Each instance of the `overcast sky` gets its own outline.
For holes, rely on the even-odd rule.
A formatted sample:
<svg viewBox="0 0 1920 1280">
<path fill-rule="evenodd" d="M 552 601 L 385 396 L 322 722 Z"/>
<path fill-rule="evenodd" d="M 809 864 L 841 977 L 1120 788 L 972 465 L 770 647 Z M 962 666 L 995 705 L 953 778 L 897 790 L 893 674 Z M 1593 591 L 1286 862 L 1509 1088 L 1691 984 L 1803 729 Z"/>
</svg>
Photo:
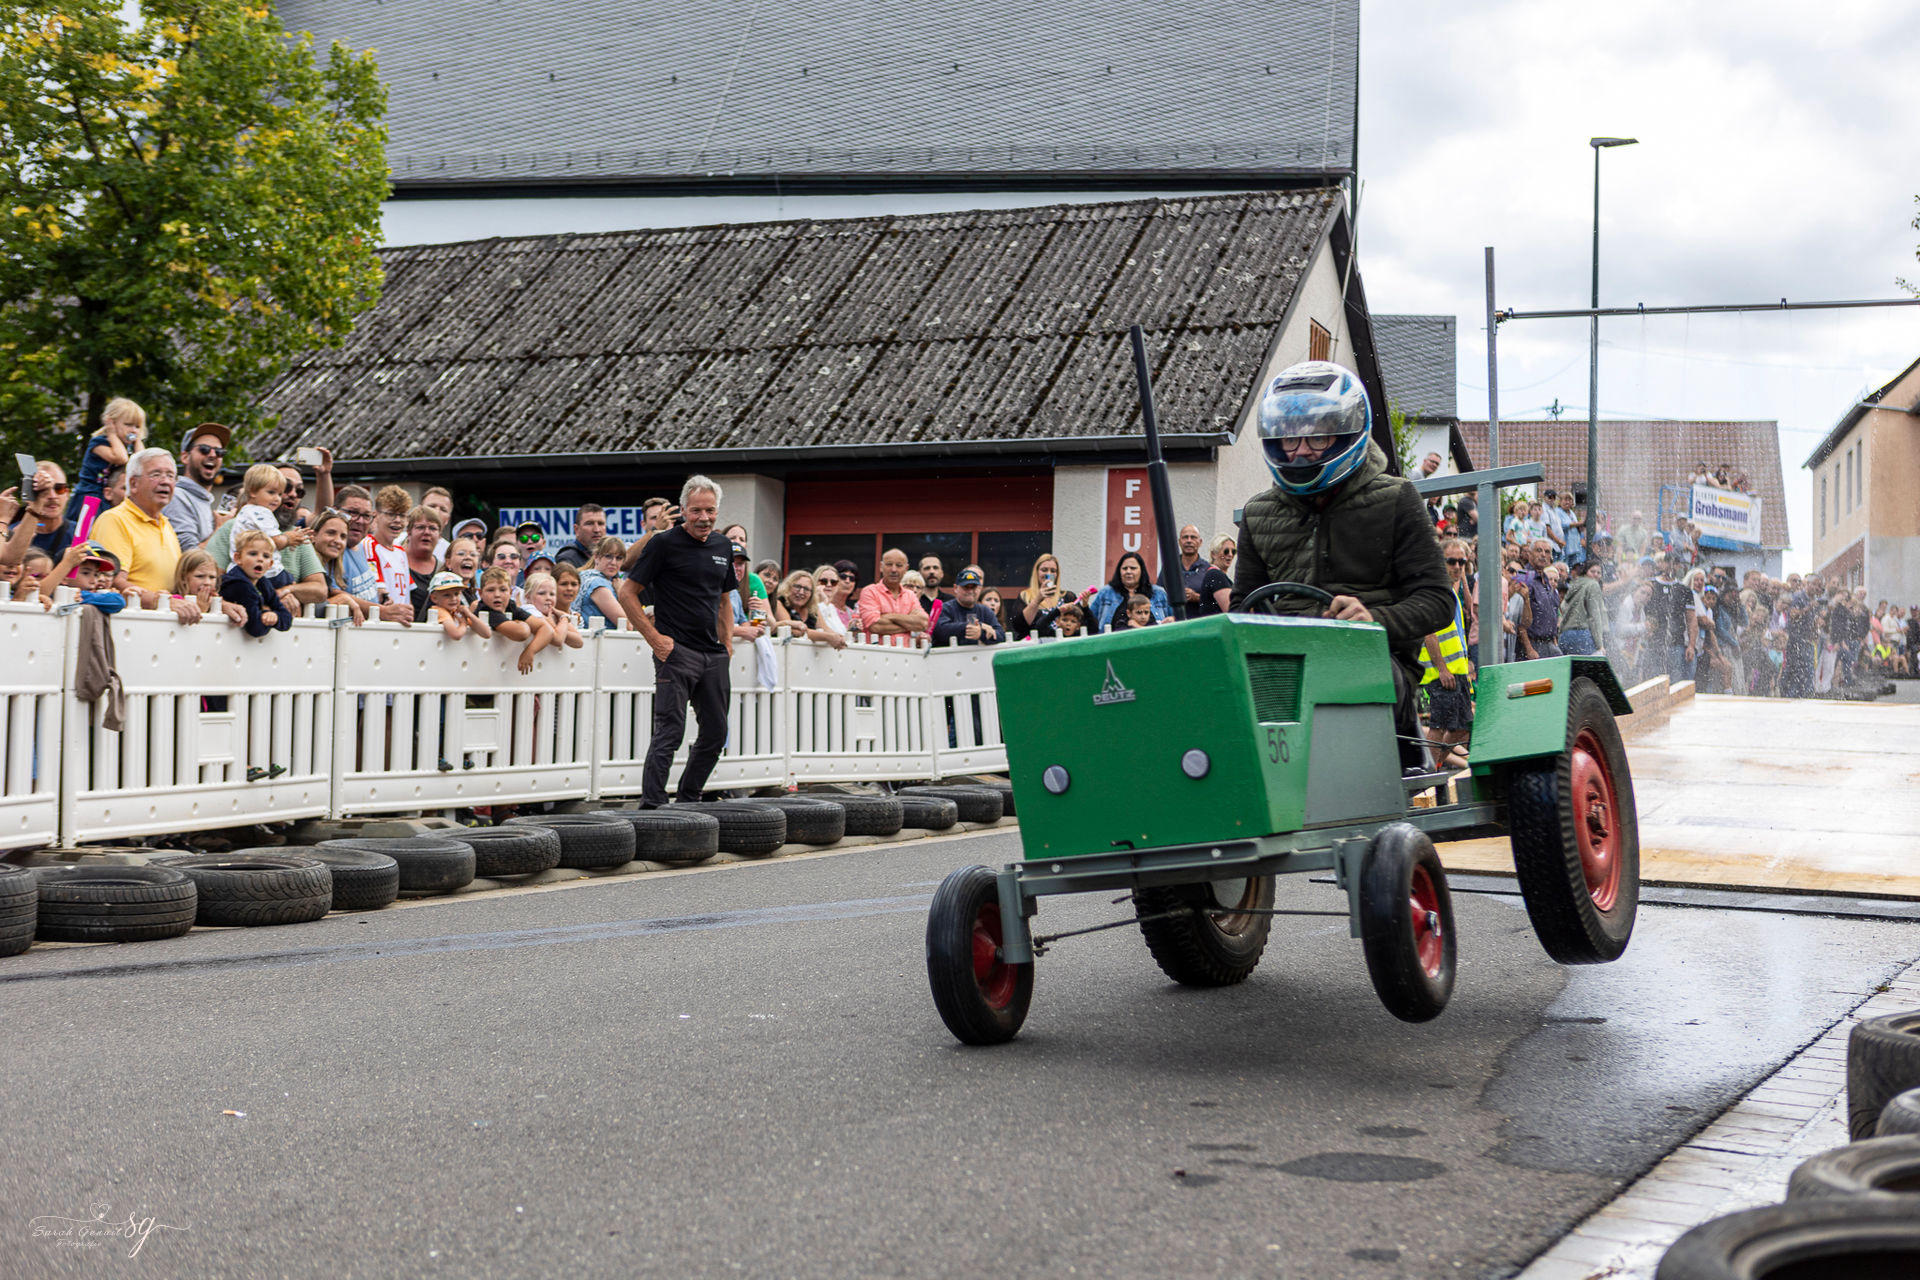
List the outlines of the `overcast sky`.
<svg viewBox="0 0 1920 1280">
<path fill-rule="evenodd" d="M 1362 11 L 1359 167 L 1364 181 L 1359 254 L 1374 311 L 1451 313 L 1460 317 L 1460 414 L 1486 416 L 1483 246 L 1496 247 L 1498 305 L 1526 310 L 1588 304 L 1592 217 L 1592 135 L 1636 136 L 1640 143 L 1602 156 L 1601 299 L 1603 306 L 1900 297 L 1895 277 L 1920 281 L 1915 195 L 1920 192 L 1920 79 L 1909 59 L 1920 42 L 1920 6 L 1909 0 L 1828 0 L 1820 4 L 1618 1 L 1603 7 L 1536 1 L 1462 0 L 1443 6 L 1368 1 Z M 1793 541 L 1787 567 L 1807 569 L 1812 530 L 1809 475 L 1800 465 L 1851 402 L 1920 357 L 1920 307 L 1869 311 L 1611 320 L 1601 322 L 1601 417 L 1778 419 Z M 1588 399 L 1587 321 L 1510 321 L 1499 332 L 1501 417 L 1536 417 L 1556 399 L 1582 419 Z"/>
</svg>

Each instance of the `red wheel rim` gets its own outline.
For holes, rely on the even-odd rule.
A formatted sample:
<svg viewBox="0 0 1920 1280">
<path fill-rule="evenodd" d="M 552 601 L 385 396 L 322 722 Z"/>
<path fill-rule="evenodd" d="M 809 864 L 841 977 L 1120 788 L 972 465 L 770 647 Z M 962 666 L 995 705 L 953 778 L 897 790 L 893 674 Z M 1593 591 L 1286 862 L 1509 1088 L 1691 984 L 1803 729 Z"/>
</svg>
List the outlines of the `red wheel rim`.
<svg viewBox="0 0 1920 1280">
<path fill-rule="evenodd" d="M 1439 978 L 1444 960 L 1445 938 L 1438 891 L 1426 868 L 1416 865 L 1412 872 L 1409 901 L 1412 931 L 1418 963 L 1430 978 Z"/>
<path fill-rule="evenodd" d="M 1592 729 L 1581 729 L 1570 752 L 1573 818 L 1582 872 L 1589 895 L 1599 912 L 1611 910 L 1619 894 L 1621 837 L 1615 788 L 1603 749 Z"/>
<path fill-rule="evenodd" d="M 1001 956 L 1001 918 L 998 903 L 986 903 L 980 908 L 972 927 L 972 959 L 974 976 L 983 1000 L 996 1011 L 1007 1008 L 1012 1002 L 1016 979 L 1015 968 L 1005 963 Z"/>
</svg>

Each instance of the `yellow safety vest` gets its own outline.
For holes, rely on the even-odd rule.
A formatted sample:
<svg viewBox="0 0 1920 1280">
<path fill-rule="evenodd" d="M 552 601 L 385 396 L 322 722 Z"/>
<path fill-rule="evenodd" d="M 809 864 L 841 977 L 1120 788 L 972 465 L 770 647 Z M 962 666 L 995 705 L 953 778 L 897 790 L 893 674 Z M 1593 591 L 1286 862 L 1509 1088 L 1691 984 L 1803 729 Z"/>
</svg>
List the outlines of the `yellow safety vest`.
<svg viewBox="0 0 1920 1280">
<path fill-rule="evenodd" d="M 1459 603 L 1456 597 L 1455 617 L 1448 627 L 1436 634 L 1440 656 L 1447 669 L 1455 675 L 1465 676 L 1470 672 L 1464 636 L 1463 620 Z M 1437 681 L 1439 676 L 1428 655 L 1427 646 L 1423 643 L 1420 648 L 1421 663 L 1424 671 L 1422 685 Z"/>
</svg>

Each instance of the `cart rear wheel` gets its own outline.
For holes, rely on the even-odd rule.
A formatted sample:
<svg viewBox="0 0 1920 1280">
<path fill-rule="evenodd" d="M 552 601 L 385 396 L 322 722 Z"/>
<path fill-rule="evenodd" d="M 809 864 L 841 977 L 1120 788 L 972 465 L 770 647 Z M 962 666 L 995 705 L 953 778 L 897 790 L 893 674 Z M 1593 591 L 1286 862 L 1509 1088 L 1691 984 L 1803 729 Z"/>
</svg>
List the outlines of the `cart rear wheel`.
<svg viewBox="0 0 1920 1280">
<path fill-rule="evenodd" d="M 933 898 L 926 931 L 927 968 L 934 1003 L 948 1029 L 965 1044 L 986 1045 L 1007 1042 L 1017 1034 L 1029 1009 L 1034 977 L 1034 964 L 1007 964 L 1002 957 L 1003 925 L 995 875 L 990 869 L 977 865 L 956 869 L 942 881 Z"/>
<path fill-rule="evenodd" d="M 1387 1010 L 1402 1021 L 1419 1022 L 1435 1018 L 1447 1005 L 1455 978 L 1456 952 L 1454 921 L 1444 870 L 1429 838 L 1411 824 L 1399 823 L 1386 827 L 1374 837 L 1362 863 L 1359 905 L 1364 955 L 1375 990 Z"/>
<path fill-rule="evenodd" d="M 1265 876 L 1135 891 L 1134 900 L 1141 931 L 1155 961 L 1168 977 L 1186 986 L 1219 987 L 1243 982 L 1258 965 L 1267 943 L 1272 917 L 1256 913 L 1273 909 L 1274 878 Z"/>
<path fill-rule="evenodd" d="M 1562 964 L 1604 963 L 1618 958 L 1625 950 L 1634 927 L 1639 887 L 1639 853 L 1637 819 L 1630 774 L 1618 727 L 1602 692 L 1591 680 L 1576 677 L 1569 692 L 1568 750 L 1546 766 L 1513 771 L 1508 786 L 1509 826 L 1518 882 L 1535 932 L 1548 955 Z"/>
</svg>

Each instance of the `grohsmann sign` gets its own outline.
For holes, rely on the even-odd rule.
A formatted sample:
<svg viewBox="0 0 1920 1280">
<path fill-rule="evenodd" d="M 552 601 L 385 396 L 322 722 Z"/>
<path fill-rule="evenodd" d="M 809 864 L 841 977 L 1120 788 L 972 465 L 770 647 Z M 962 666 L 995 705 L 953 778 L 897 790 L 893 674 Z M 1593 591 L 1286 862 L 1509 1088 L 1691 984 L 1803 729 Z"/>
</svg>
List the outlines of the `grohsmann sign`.
<svg viewBox="0 0 1920 1280">
<path fill-rule="evenodd" d="M 1691 518 L 1702 534 L 1757 546 L 1761 540 L 1761 499 L 1752 495 L 1703 486 L 1692 486 L 1691 491 Z"/>
</svg>

